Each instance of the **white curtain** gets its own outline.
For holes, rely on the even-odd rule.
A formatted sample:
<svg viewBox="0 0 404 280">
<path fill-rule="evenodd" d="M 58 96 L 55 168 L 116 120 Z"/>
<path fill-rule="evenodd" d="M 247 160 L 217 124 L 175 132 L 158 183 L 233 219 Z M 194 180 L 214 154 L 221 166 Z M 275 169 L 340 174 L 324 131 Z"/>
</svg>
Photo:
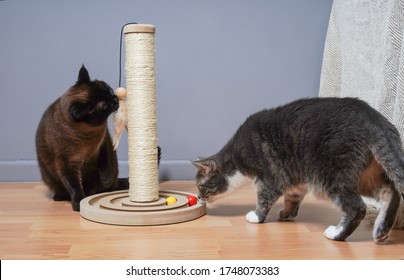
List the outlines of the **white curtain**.
<svg viewBox="0 0 404 280">
<path fill-rule="evenodd" d="M 324 53 L 319 94 L 322 98 L 327 96 L 342 97 L 356 97 L 366 101 L 390 120 L 399 130 L 404 142 L 404 26 L 404 0 L 334 0 L 330 18 Z"/>
</svg>

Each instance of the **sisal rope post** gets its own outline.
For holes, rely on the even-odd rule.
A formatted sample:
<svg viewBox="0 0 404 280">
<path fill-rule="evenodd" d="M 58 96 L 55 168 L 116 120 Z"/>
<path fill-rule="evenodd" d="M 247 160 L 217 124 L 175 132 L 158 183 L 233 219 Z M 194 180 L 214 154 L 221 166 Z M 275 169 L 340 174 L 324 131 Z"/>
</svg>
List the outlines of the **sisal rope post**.
<svg viewBox="0 0 404 280">
<path fill-rule="evenodd" d="M 141 24 L 131 24 L 124 27 L 126 58 L 125 65 L 127 95 L 128 141 L 129 181 L 129 197 L 132 202 L 151 202 L 159 199 L 158 176 L 157 124 L 156 99 L 155 72 L 155 61 L 154 57 L 155 49 L 155 27 L 151 25 Z"/>
</svg>

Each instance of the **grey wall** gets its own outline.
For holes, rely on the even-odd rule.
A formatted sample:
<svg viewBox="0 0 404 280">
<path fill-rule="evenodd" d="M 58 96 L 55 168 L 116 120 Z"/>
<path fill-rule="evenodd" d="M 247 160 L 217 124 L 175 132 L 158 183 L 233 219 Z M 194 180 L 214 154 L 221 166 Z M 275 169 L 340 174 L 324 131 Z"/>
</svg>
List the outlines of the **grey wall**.
<svg viewBox="0 0 404 280">
<path fill-rule="evenodd" d="M 188 161 L 200 155 L 206 156 L 217 152 L 249 114 L 266 107 L 272 107 L 300 97 L 316 96 L 318 91 L 324 42 L 332 0 L 238 0 L 209 0 L 193 1 L 189 0 L 109 1 L 0 1 L 0 181 L 17 181 L 40 180 L 36 162 L 34 139 L 36 127 L 43 112 L 47 106 L 75 82 L 81 64 L 85 63 L 91 77 L 104 80 L 114 88 L 118 85 L 119 34 L 122 24 L 133 21 L 152 24 L 157 27 L 156 44 L 158 121 L 158 134 L 163 153 L 160 175 L 161 179 L 193 179 L 194 171 Z M 127 176 L 127 143 L 125 134 L 119 148 L 120 176 Z"/>
</svg>

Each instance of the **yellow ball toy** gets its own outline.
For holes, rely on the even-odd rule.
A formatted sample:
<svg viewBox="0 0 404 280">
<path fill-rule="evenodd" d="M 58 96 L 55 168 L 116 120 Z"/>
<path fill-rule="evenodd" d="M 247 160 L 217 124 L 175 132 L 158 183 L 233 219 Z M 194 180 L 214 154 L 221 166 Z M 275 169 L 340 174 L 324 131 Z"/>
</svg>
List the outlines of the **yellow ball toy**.
<svg viewBox="0 0 404 280">
<path fill-rule="evenodd" d="M 174 197 L 170 196 L 166 198 L 166 202 L 168 206 L 169 205 L 176 203 L 177 199 Z"/>
</svg>

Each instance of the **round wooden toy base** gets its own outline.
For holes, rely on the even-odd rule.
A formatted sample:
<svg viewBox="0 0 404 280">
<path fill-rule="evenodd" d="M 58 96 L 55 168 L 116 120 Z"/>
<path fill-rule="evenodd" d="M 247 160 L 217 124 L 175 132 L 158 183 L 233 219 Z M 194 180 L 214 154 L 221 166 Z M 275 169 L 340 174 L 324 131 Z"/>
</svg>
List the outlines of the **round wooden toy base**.
<svg viewBox="0 0 404 280">
<path fill-rule="evenodd" d="M 203 216 L 206 212 L 206 205 L 199 203 L 189 207 L 187 196 L 194 194 L 178 191 L 160 191 L 158 200 L 153 202 L 134 202 L 130 201 L 128 191 L 117 191 L 115 192 L 97 194 L 83 199 L 80 203 L 80 213 L 83 218 L 96 222 L 115 225 L 160 225 L 177 223 L 189 221 Z M 169 196 L 175 197 L 177 201 L 173 204 L 167 205 L 165 200 Z"/>
</svg>

